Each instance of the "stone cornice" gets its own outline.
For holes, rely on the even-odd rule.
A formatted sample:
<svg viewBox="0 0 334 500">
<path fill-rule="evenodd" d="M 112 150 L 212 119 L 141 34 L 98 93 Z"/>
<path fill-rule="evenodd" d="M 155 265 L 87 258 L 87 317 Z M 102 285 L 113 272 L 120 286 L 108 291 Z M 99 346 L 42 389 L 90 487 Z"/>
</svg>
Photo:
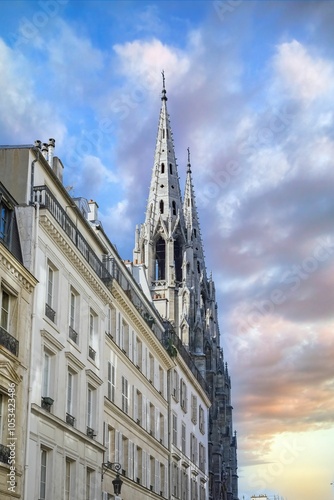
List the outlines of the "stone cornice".
<svg viewBox="0 0 334 500">
<path fill-rule="evenodd" d="M 63 235 L 58 224 L 55 224 L 47 211 L 46 213 L 40 216 L 40 222 L 46 232 L 64 253 L 71 263 L 89 284 L 97 295 L 105 302 L 110 301 L 110 296 L 105 286 L 97 275 L 81 255 L 77 248 L 73 245 L 67 237 Z"/>
<path fill-rule="evenodd" d="M 0 264 L 7 273 L 14 277 L 21 287 L 30 293 L 32 293 L 35 287 L 38 282 L 34 276 L 16 259 L 2 243 L 0 243 Z"/>
<path fill-rule="evenodd" d="M 85 433 L 78 429 L 69 425 L 63 420 L 49 412 L 43 409 L 35 403 L 32 403 L 31 407 L 31 411 L 50 425 L 52 423 L 63 431 L 69 434 L 75 435 L 77 438 L 93 448 L 102 453 L 106 450 L 105 446 L 100 442 L 94 439 L 89 438 Z"/>
<path fill-rule="evenodd" d="M 133 323 L 138 329 L 142 334 L 145 339 L 150 346 L 154 349 L 155 353 L 159 353 L 160 359 L 163 360 L 167 369 L 174 367 L 175 365 L 174 361 L 171 359 L 166 350 L 159 341 L 144 320 L 140 315 L 133 304 L 128 298 L 123 290 L 115 280 L 113 280 L 112 289 L 112 295 L 115 297 L 119 304 L 131 319 Z"/>
</svg>

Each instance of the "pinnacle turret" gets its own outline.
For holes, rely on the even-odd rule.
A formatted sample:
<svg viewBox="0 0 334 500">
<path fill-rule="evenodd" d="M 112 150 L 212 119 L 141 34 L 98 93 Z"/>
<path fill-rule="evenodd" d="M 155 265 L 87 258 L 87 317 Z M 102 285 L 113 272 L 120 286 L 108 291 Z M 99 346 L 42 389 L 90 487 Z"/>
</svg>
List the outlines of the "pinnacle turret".
<svg viewBox="0 0 334 500">
<path fill-rule="evenodd" d="M 188 152 L 187 173 L 185 189 L 183 209 L 186 227 L 188 244 L 193 247 L 194 252 L 194 256 L 197 260 L 197 267 L 200 267 L 202 273 L 206 274 L 203 247 L 200 229 L 198 214 L 192 177 L 190 158 L 190 149 L 188 148 Z"/>
</svg>

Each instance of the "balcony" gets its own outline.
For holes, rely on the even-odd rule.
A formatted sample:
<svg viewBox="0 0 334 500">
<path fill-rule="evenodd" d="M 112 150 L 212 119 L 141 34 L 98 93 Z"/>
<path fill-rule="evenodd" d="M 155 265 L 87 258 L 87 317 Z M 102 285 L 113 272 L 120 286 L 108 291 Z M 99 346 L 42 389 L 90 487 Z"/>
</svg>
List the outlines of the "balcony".
<svg viewBox="0 0 334 500">
<path fill-rule="evenodd" d="M 66 413 L 66 423 L 67 423 L 72 426 L 74 426 L 75 418 L 76 417 L 74 417 L 68 413 Z"/>
<path fill-rule="evenodd" d="M 0 444 L 0 462 L 7 464 L 8 464 L 10 455 L 10 451 L 9 447 L 3 446 L 5 445 Z"/>
<path fill-rule="evenodd" d="M 94 362 L 96 357 L 96 352 L 90 345 L 89 348 L 89 356 Z"/>
<path fill-rule="evenodd" d="M 73 342 L 77 343 L 78 334 L 70 325 L 69 327 L 69 337 Z"/>
<path fill-rule="evenodd" d="M 16 339 L 4 329 L 0 326 L 0 344 L 16 356 L 18 356 L 19 346 L 19 341 Z"/>
<path fill-rule="evenodd" d="M 53 322 L 55 322 L 55 317 L 56 313 L 46 302 L 45 307 L 45 315 Z"/>
</svg>

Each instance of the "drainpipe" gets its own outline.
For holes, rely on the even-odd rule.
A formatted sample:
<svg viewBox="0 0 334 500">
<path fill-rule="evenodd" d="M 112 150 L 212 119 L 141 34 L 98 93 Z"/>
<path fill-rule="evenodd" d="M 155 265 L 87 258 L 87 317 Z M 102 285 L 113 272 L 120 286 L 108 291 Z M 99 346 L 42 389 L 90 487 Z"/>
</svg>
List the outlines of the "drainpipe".
<svg viewBox="0 0 334 500">
<path fill-rule="evenodd" d="M 41 145 L 41 141 L 37 140 L 35 142 L 35 146 L 31 149 L 37 153 L 37 155 L 36 159 L 31 162 L 31 176 L 30 183 L 31 181 L 30 190 L 30 205 L 34 205 L 33 195 L 34 179 L 34 170 L 35 164 L 39 159 Z"/>
<path fill-rule="evenodd" d="M 25 455 L 24 472 L 23 491 L 24 493 L 23 498 L 28 499 L 28 485 L 27 478 L 29 467 L 29 447 L 30 437 L 31 419 L 32 379 L 33 353 L 34 353 L 33 344 L 36 318 L 37 296 L 36 286 L 33 293 L 33 308 L 31 324 L 30 360 L 29 370 L 28 385 L 27 419 L 27 429 L 26 440 Z M 36 279 L 37 273 L 37 256 L 39 225 L 39 209 L 40 207 L 39 202 L 34 202 L 33 197 L 34 165 L 39 159 L 39 146 L 37 146 L 37 158 L 31 162 L 31 198 L 30 205 L 35 206 L 35 230 L 34 253 L 33 274 Z"/>
<path fill-rule="evenodd" d="M 168 487 L 167 498 L 171 498 L 172 486 L 172 469 L 171 464 L 172 466 L 171 453 L 171 445 L 172 441 L 171 436 L 171 386 L 172 368 L 170 368 L 167 372 L 167 390 L 168 412 L 168 448 L 169 452 L 168 463 L 168 479 L 169 479 L 168 483 Z"/>
</svg>

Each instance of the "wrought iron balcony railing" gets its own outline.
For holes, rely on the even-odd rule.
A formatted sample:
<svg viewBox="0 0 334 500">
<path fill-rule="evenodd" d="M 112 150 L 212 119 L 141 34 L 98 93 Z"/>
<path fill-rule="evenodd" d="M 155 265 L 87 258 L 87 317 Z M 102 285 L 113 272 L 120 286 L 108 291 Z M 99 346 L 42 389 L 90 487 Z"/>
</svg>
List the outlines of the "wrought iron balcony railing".
<svg viewBox="0 0 334 500">
<path fill-rule="evenodd" d="M 45 315 L 53 322 L 55 322 L 55 318 L 56 312 L 51 308 L 49 304 L 46 303 L 45 306 Z"/>
<path fill-rule="evenodd" d="M 10 451 L 9 447 L 5 446 L 2 444 L 0 444 L 0 462 L 7 464 L 8 464 L 10 455 Z"/>
<path fill-rule="evenodd" d="M 75 419 L 76 418 L 68 413 L 66 413 L 66 423 L 67 423 L 72 426 L 74 426 Z"/>
<path fill-rule="evenodd" d="M 18 356 L 19 346 L 19 341 L 16 339 L 4 329 L 5 328 L 0 327 L 0 345 L 1 345 L 10 351 L 10 352 L 16 356 Z"/>
<path fill-rule="evenodd" d="M 77 343 L 78 334 L 70 325 L 69 327 L 69 337 L 73 342 Z"/>
<path fill-rule="evenodd" d="M 90 345 L 89 348 L 89 357 L 93 360 L 95 361 L 96 356 L 96 352 Z"/>
</svg>

